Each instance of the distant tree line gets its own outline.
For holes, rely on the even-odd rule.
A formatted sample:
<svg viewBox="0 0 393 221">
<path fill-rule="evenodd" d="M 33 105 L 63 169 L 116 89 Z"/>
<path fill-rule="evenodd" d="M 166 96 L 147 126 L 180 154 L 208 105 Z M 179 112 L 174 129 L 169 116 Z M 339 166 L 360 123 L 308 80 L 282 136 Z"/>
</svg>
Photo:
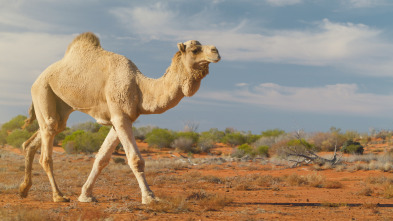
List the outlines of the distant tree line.
<svg viewBox="0 0 393 221">
<path fill-rule="evenodd" d="M 350 131 L 342 132 L 340 129 L 333 127 L 327 132 L 304 133 L 302 140 L 294 137 L 292 133 L 288 133 L 283 130 L 277 129 L 272 129 L 263 131 L 259 134 L 254 134 L 250 131 L 246 132 L 242 131 L 238 131 L 232 128 L 227 128 L 223 131 L 213 128 L 207 131 L 197 132 L 198 125 L 194 123 L 190 125 L 186 125 L 184 131 L 175 131 L 151 126 L 137 127 L 132 128 L 136 139 L 147 143 L 151 148 L 166 148 L 185 153 L 209 153 L 219 142 L 233 147 L 232 157 L 241 157 L 245 156 L 256 157 L 267 157 L 270 155 L 278 155 L 285 152 L 286 148 L 299 146 L 299 148 L 307 148 L 315 152 L 341 150 L 346 153 L 363 154 L 363 145 L 372 140 L 368 134 L 360 134 L 355 131 Z M 99 149 L 110 129 L 108 126 L 102 126 L 93 122 L 86 122 L 67 128 L 56 136 L 54 143 L 56 145 L 61 145 L 67 153 L 90 153 L 95 152 Z M 0 145 L 8 144 L 17 147 L 21 147 L 22 143 L 28 139 L 39 127 L 36 121 L 25 129 L 21 129 L 27 116 L 19 115 L 2 125 L 0 132 Z M 381 139 L 391 138 L 393 133 L 388 131 L 382 131 L 371 135 Z M 121 145 L 118 145 L 117 150 L 121 149 Z"/>
</svg>

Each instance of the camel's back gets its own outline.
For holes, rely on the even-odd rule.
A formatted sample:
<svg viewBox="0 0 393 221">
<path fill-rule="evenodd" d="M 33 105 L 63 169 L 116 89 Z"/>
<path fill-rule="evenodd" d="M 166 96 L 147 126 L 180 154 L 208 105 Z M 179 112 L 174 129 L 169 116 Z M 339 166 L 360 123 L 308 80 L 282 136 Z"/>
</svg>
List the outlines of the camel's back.
<svg viewBox="0 0 393 221">
<path fill-rule="evenodd" d="M 53 92 L 67 104 L 75 109 L 84 109 L 88 111 L 96 108 L 103 109 L 100 104 L 107 99 L 108 92 L 106 88 L 111 88 L 112 94 L 127 93 L 129 85 L 133 80 L 139 71 L 135 65 L 124 56 L 111 52 L 105 50 L 101 48 L 99 39 L 92 33 L 83 33 L 75 38 L 70 44 L 63 59 L 53 64 L 45 70 L 37 81 L 37 85 L 49 84 Z M 95 114 L 88 113 L 94 117 Z"/>
</svg>

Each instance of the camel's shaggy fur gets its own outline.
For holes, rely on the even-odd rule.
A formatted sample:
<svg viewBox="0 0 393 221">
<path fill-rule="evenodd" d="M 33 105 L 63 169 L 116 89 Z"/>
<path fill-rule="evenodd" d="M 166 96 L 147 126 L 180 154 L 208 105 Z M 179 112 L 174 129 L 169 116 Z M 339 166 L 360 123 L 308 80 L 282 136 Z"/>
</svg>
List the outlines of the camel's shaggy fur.
<svg viewBox="0 0 393 221">
<path fill-rule="evenodd" d="M 145 164 L 137 147 L 132 131 L 132 123 L 142 114 L 155 114 L 162 113 L 178 104 L 184 96 L 192 96 L 199 88 L 201 80 L 209 73 L 208 65 L 212 62 L 218 62 L 221 58 L 215 46 L 204 46 L 194 40 L 178 44 L 179 51 L 175 55 L 170 66 L 162 77 L 158 79 L 151 79 L 144 76 L 132 62 L 125 57 L 102 49 L 98 38 L 92 33 L 83 33 L 75 38 L 68 47 L 64 57 L 59 61 L 49 66 L 38 78 L 33 85 L 31 90 L 33 103 L 29 111 L 30 118 L 25 121 L 27 125 L 37 118 L 40 128 L 32 137 L 23 144 L 25 152 L 25 178 L 20 187 L 20 196 L 26 197 L 32 184 L 31 178 L 32 164 L 36 150 L 41 147 L 40 163 L 47 174 L 52 188 L 54 202 L 69 201 L 59 190 L 56 184 L 53 173 L 52 153 L 54 136 L 65 129 L 67 120 L 71 112 L 78 110 L 88 114 L 104 125 L 113 125 L 97 155 L 91 172 L 78 199 L 82 202 L 89 202 L 95 200 L 92 192 L 93 186 L 100 172 L 109 162 L 111 154 L 116 146 L 121 142 L 127 155 L 128 163 L 137 178 L 142 194 L 142 203 L 148 203 L 156 198 L 147 184 L 144 173 Z"/>
</svg>

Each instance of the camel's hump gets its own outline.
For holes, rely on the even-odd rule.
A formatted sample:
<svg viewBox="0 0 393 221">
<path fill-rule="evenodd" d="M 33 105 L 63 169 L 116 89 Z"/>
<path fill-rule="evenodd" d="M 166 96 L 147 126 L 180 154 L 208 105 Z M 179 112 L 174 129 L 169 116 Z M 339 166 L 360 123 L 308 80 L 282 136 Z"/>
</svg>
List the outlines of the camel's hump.
<svg viewBox="0 0 393 221">
<path fill-rule="evenodd" d="M 67 52 L 75 45 L 80 43 L 85 44 L 86 44 L 97 47 L 101 47 L 99 38 L 93 33 L 91 32 L 87 32 L 83 33 L 74 38 L 74 40 L 70 43 L 68 47 Z"/>
</svg>

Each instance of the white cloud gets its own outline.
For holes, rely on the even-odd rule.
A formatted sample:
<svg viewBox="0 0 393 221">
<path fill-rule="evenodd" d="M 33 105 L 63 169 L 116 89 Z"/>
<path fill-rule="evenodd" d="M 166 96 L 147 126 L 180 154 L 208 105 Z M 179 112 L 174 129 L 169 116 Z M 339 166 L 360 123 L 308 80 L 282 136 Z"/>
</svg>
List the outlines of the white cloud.
<svg viewBox="0 0 393 221">
<path fill-rule="evenodd" d="M 195 39 L 199 40 L 203 43 L 216 45 L 220 51 L 224 60 L 241 61 L 252 61 L 322 66 L 330 66 L 347 69 L 355 73 L 384 76 L 393 76 L 393 53 L 393 43 L 383 38 L 383 31 L 361 24 L 332 22 L 327 19 L 313 23 L 309 23 L 309 28 L 305 29 L 272 30 L 259 27 L 247 20 L 243 20 L 236 25 L 224 22 L 207 11 L 185 16 L 164 4 L 158 3 L 150 7 L 116 8 L 111 11 L 131 32 L 140 35 L 141 39 L 148 40 L 156 39 L 174 42 Z M 216 21 L 213 25 L 210 21 Z"/>
<path fill-rule="evenodd" d="M 238 83 L 234 86 L 240 87 L 244 87 L 250 85 L 247 83 Z"/>
<path fill-rule="evenodd" d="M 52 63 L 62 58 L 67 47 L 73 37 L 70 35 L 53 35 L 45 33 L 32 33 L 28 32 L 24 33 L 20 33 L 0 32 L 0 61 L 0 82 L 2 82 L 0 88 L 0 104 L 7 105 L 15 105 L 30 104 L 30 87 L 38 75 L 48 66 Z"/>
<path fill-rule="evenodd" d="M 293 5 L 302 3 L 302 0 L 265 0 L 267 3 L 273 6 L 281 7 L 284 6 Z"/>
<path fill-rule="evenodd" d="M 33 30 L 49 30 L 55 28 L 55 27 L 51 25 L 47 22 L 43 22 L 35 19 L 24 12 L 24 8 L 27 2 L 21 1 L 2 1 L 0 4 L 0 25 L 14 29 Z"/>
<path fill-rule="evenodd" d="M 201 98 L 207 100 L 214 100 L 218 101 L 242 103 L 288 111 L 297 111 L 314 113 L 335 114 L 375 115 L 391 113 L 393 110 L 393 106 L 390 104 L 393 99 L 393 94 L 387 95 L 383 95 L 359 92 L 357 84 L 342 84 L 328 85 L 320 87 L 293 87 L 283 86 L 272 83 L 264 83 L 252 88 L 245 88 L 229 91 L 202 92 L 196 95 L 196 98 Z"/>
<path fill-rule="evenodd" d="M 349 1 L 346 3 L 355 8 L 366 8 L 379 6 L 388 4 L 386 0 L 347 0 Z"/>
</svg>

